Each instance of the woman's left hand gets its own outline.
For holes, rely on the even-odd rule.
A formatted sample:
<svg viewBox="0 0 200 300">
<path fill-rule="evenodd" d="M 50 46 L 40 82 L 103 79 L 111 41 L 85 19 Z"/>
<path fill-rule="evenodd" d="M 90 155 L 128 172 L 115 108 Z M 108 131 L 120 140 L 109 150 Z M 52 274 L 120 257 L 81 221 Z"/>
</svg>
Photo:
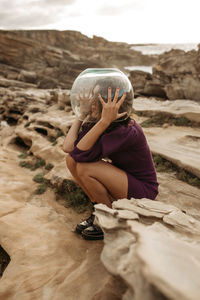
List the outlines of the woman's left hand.
<svg viewBox="0 0 200 300">
<path fill-rule="evenodd" d="M 118 112 L 120 107 L 123 103 L 126 97 L 126 93 L 123 94 L 119 101 L 117 101 L 118 99 L 120 89 L 118 88 L 116 89 L 115 94 L 113 100 L 112 99 L 112 92 L 111 88 L 108 88 L 108 102 L 105 102 L 100 94 L 98 94 L 99 99 L 102 105 L 102 109 L 101 120 L 108 124 L 109 125 L 114 121 L 119 118 L 127 114 L 126 112 L 120 113 Z"/>
<path fill-rule="evenodd" d="M 90 113 L 91 109 L 92 90 L 91 88 L 87 94 L 86 93 L 85 88 L 83 88 L 82 94 L 81 96 L 80 91 L 78 95 L 80 103 L 80 119 L 83 120 L 84 120 L 89 113 Z"/>
</svg>

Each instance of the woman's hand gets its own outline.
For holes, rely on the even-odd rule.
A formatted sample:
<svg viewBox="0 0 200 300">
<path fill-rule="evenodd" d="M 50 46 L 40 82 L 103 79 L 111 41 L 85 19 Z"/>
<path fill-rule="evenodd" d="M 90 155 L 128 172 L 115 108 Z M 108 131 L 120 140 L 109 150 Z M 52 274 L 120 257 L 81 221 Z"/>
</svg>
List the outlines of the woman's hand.
<svg viewBox="0 0 200 300">
<path fill-rule="evenodd" d="M 87 115 L 91 112 L 91 104 L 92 94 L 92 90 L 91 88 L 86 96 L 86 93 L 84 88 L 81 96 L 79 92 L 80 109 L 80 119 L 83 120 L 85 119 Z"/>
<path fill-rule="evenodd" d="M 111 88 L 108 88 L 108 101 L 107 103 L 105 102 L 100 94 L 98 94 L 99 99 L 102 105 L 102 110 L 101 119 L 103 122 L 108 124 L 108 126 L 114 121 L 119 118 L 127 114 L 126 112 L 120 113 L 118 112 L 120 107 L 123 103 L 126 97 L 126 93 L 123 94 L 119 101 L 117 101 L 119 94 L 120 89 L 118 88 L 116 89 L 115 94 L 113 100 L 112 99 Z"/>
</svg>

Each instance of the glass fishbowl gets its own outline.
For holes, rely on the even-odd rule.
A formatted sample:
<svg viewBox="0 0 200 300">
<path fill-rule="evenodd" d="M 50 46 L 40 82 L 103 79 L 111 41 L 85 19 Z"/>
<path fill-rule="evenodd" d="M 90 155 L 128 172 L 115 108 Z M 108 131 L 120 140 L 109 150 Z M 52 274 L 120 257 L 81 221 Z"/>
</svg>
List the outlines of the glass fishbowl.
<svg viewBox="0 0 200 300">
<path fill-rule="evenodd" d="M 128 78 L 123 72 L 118 69 L 112 68 L 89 68 L 80 73 L 80 74 L 75 80 L 72 87 L 70 96 L 72 109 L 75 114 L 79 120 L 87 122 L 97 122 L 101 116 L 102 106 L 97 94 L 100 94 L 106 103 L 108 99 L 108 88 L 111 87 L 112 99 L 113 99 L 117 88 L 119 88 L 119 92 L 118 101 L 125 92 L 126 96 L 125 101 L 124 101 L 119 110 L 119 113 L 126 112 L 128 113 L 122 118 L 125 119 L 131 114 L 132 110 L 134 94 L 133 89 L 131 83 Z M 118 118 L 115 122 L 120 120 Z"/>
</svg>

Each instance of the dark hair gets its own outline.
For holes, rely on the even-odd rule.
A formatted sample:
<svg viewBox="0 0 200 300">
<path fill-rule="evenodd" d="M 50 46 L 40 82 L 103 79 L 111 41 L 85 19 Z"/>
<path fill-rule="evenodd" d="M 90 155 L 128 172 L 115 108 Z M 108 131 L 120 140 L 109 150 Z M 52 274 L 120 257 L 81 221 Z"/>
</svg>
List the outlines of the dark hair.
<svg viewBox="0 0 200 300">
<path fill-rule="evenodd" d="M 118 122 L 112 122 L 109 126 L 105 131 L 106 133 L 110 132 L 115 129 L 119 127 L 124 125 L 127 126 L 128 126 L 128 125 L 131 120 L 131 118 L 129 117 L 125 119 L 122 118 L 124 117 L 120 118 L 119 117 Z"/>
<path fill-rule="evenodd" d="M 121 119 L 123 118 L 118 119 L 121 121 L 116 122 L 112 122 L 104 132 L 108 133 L 117 128 L 121 126 L 128 126 L 131 120 L 132 120 L 129 116 L 127 119 Z M 86 122 L 87 123 L 83 123 L 82 128 L 86 129 L 90 129 L 89 130 L 94 126 L 95 126 L 96 123 Z"/>
</svg>

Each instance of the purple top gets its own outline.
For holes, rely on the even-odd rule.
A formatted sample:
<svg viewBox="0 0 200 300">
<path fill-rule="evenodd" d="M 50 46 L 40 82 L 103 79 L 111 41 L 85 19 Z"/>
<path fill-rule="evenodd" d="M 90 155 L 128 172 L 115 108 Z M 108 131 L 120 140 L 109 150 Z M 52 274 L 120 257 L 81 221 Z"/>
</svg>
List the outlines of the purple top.
<svg viewBox="0 0 200 300">
<path fill-rule="evenodd" d="M 127 125 L 123 125 L 116 128 L 109 132 L 105 132 L 100 136 L 96 142 L 93 147 L 85 151 L 78 149 L 77 144 L 84 135 L 90 130 L 92 126 L 83 125 L 82 130 L 79 134 L 77 139 L 75 142 L 75 146 L 73 150 L 70 154 L 76 162 L 94 162 L 102 159 L 107 157 L 112 160 L 112 164 L 128 173 L 132 175 L 138 180 L 156 187 L 158 186 L 155 168 L 153 162 L 151 153 L 141 126 L 133 120 Z"/>
</svg>

